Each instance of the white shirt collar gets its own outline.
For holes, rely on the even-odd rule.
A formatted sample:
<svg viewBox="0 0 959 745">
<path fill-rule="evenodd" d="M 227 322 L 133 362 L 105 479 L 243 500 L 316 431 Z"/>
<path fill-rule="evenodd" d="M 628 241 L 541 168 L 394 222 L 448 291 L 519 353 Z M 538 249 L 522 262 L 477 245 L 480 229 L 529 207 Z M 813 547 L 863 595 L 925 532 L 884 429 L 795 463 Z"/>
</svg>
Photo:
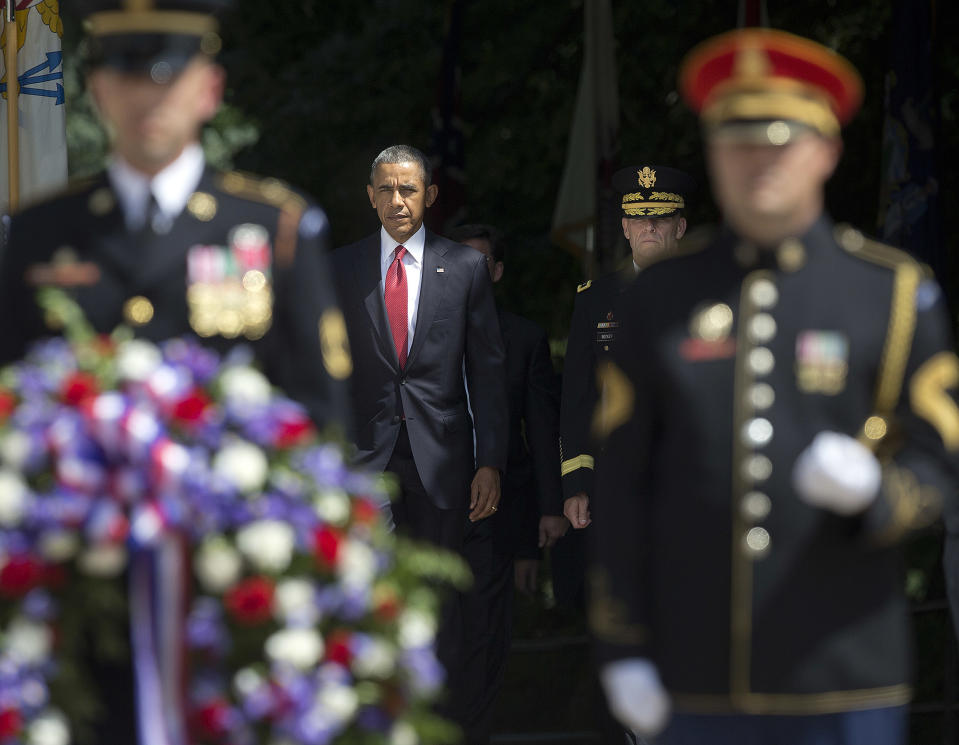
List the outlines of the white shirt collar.
<svg viewBox="0 0 959 745">
<path fill-rule="evenodd" d="M 121 204 L 128 227 L 137 227 L 143 224 L 148 197 L 151 190 L 161 213 L 171 220 L 181 213 L 201 180 L 205 163 L 202 149 L 197 142 L 187 145 L 177 159 L 151 178 L 133 167 L 119 156 L 115 154 L 108 167 L 108 175 Z"/>
<path fill-rule="evenodd" d="M 391 263 L 393 258 L 393 253 L 398 245 L 403 245 L 406 249 L 409 256 L 418 264 L 422 264 L 425 247 L 425 225 L 421 225 L 417 232 L 405 242 L 401 244 L 392 238 L 388 233 L 384 227 L 381 227 L 380 235 L 381 241 L 381 262 Z"/>
</svg>

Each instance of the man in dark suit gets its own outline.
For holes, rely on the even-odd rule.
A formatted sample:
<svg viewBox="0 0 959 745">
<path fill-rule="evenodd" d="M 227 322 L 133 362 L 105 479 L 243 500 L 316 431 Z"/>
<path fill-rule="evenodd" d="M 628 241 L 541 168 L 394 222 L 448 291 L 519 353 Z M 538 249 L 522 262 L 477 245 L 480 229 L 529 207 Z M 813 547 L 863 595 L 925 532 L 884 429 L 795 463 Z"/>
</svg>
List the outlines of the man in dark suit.
<svg viewBox="0 0 959 745">
<path fill-rule="evenodd" d="M 132 327 L 137 335 L 156 342 L 189 334 L 222 351 L 242 342 L 249 343 L 272 380 L 307 407 L 318 425 L 349 423 L 346 380 L 352 368 L 343 324 L 326 264 L 328 225 L 323 211 L 280 182 L 237 173 L 220 173 L 207 166 L 199 142 L 201 126 L 218 110 L 224 86 L 224 72 L 212 59 L 219 45 L 214 11 L 228 4 L 222 0 L 162 0 L 140 4 L 94 0 L 78 4 L 89 31 L 87 64 L 89 89 L 113 137 L 112 160 L 106 172 L 14 216 L 0 272 L 0 303 L 5 321 L 0 327 L 0 361 L 17 360 L 32 340 L 51 334 L 34 299 L 38 286 L 57 286 L 70 294 L 98 332 L 111 332 L 119 323 Z M 177 718 L 180 649 L 167 647 L 149 631 L 167 609 L 131 601 L 137 649 L 152 648 L 157 660 L 138 650 L 134 663 L 94 661 L 100 702 L 107 706 L 95 729 L 98 743 L 136 743 L 145 745 L 185 743 L 182 718 Z M 144 549 L 131 556 L 130 581 L 132 589 L 149 587 L 142 570 L 152 551 Z M 150 696 L 146 682 L 152 664 L 164 672 L 164 702 Z M 159 581 L 174 583 L 179 573 L 173 570 Z M 156 552 L 169 554 L 166 541 Z"/>
<path fill-rule="evenodd" d="M 503 348 L 486 263 L 479 253 L 427 231 L 423 224 L 424 212 L 437 196 L 424 155 L 415 148 L 402 145 L 387 148 L 373 160 L 367 194 L 383 226 L 376 234 L 334 251 L 335 276 L 346 317 L 355 366 L 352 389 L 355 418 L 356 462 L 373 470 L 388 471 L 398 476 L 400 492 L 391 507 L 398 531 L 461 553 L 467 524 L 493 516 L 500 501 L 500 474 L 507 464 L 508 412 Z M 459 681 L 456 654 L 461 641 L 461 623 L 453 603 L 448 603 L 438 651 L 449 672 L 454 712 L 465 705 L 464 684 Z"/>
<path fill-rule="evenodd" d="M 511 641 L 513 586 L 530 593 L 535 589 L 540 549 L 553 546 L 570 527 L 562 512 L 558 463 L 558 381 L 552 365 L 546 332 L 534 322 L 498 308 L 498 319 L 505 349 L 509 403 L 509 449 L 499 511 L 493 518 L 473 525 L 467 536 L 466 553 L 476 580 L 467 600 L 467 635 L 471 652 L 465 661 L 486 684 L 469 715 L 469 743 L 488 743 L 491 709 L 500 688 Z M 499 232 L 489 225 L 465 225 L 453 229 L 449 236 L 483 254 L 493 283 L 503 278 L 505 251 Z"/>
<path fill-rule="evenodd" d="M 862 81 L 847 60 L 817 43 L 772 29 L 742 29 L 708 40 L 688 55 L 681 68 L 680 90 L 702 121 L 712 187 L 726 224 L 712 242 L 644 268 L 620 302 L 628 321 L 601 373 L 603 393 L 595 423 L 607 439 L 597 464 L 595 590 L 590 616 L 611 708 L 625 725 L 653 735 L 663 745 L 754 743 L 758 745 L 900 745 L 906 741 L 911 669 L 910 613 L 904 590 L 900 542 L 944 513 L 950 530 L 956 525 L 959 478 L 959 363 L 953 350 L 949 315 L 939 285 L 912 257 L 832 222 L 824 210 L 824 189 L 841 156 L 840 127 L 854 116 L 862 97 Z"/>
</svg>

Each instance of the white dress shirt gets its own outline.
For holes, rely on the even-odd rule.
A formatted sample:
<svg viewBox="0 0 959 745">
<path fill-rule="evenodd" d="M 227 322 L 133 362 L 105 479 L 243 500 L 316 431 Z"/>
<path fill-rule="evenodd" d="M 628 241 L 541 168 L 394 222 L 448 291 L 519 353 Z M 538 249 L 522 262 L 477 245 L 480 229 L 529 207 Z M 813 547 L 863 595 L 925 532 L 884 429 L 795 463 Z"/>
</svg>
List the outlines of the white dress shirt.
<svg viewBox="0 0 959 745">
<path fill-rule="evenodd" d="M 186 146 L 176 160 L 151 178 L 134 168 L 118 156 L 114 156 L 108 167 L 108 176 L 122 208 L 127 229 L 138 230 L 144 226 L 150 192 L 155 198 L 162 222 L 154 228 L 169 227 L 184 209 L 189 198 L 198 186 L 203 173 L 205 162 L 202 149 L 196 142 Z"/>
<path fill-rule="evenodd" d="M 381 226 L 381 291 L 385 293 L 385 280 L 388 270 L 394 259 L 394 251 L 398 245 L 403 245 L 406 249 L 406 253 L 402 258 L 408 289 L 408 325 L 407 354 L 411 348 L 417 315 L 420 289 L 422 283 L 423 261 L 425 246 L 425 226 L 421 225 L 418 231 L 406 242 L 401 244 L 396 241 Z"/>
</svg>

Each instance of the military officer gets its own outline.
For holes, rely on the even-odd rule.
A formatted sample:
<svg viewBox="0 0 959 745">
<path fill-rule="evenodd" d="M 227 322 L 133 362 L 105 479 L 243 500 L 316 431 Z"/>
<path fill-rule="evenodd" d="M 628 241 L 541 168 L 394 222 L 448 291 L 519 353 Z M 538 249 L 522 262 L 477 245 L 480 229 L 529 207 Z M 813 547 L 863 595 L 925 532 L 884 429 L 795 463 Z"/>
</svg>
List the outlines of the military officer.
<svg viewBox="0 0 959 745">
<path fill-rule="evenodd" d="M 615 173 L 612 180 L 613 187 L 621 195 L 622 229 L 630 247 L 631 255 L 618 271 L 579 285 L 570 327 L 562 385 L 561 430 L 564 513 L 574 528 L 582 529 L 590 523 L 589 498 L 592 494 L 594 461 L 589 432 L 589 423 L 597 398 L 595 373 L 598 361 L 607 355 L 614 343 L 622 318 L 615 308 L 620 295 L 636 276 L 639 268 L 660 255 L 674 252 L 687 227 L 684 210 L 695 185 L 691 177 L 677 169 L 651 164 L 625 167 Z"/>
<path fill-rule="evenodd" d="M 834 225 L 824 211 L 824 186 L 840 157 L 840 126 L 853 116 L 862 98 L 860 77 L 845 59 L 816 43 L 777 30 L 743 29 L 709 40 L 689 54 L 681 69 L 680 90 L 701 118 L 714 194 L 726 223 L 709 247 L 647 266 L 622 300 L 622 313 L 629 318 L 602 373 L 603 396 L 594 424 L 607 438 L 597 469 L 595 597 L 590 614 L 611 709 L 629 727 L 651 734 L 663 728 L 658 745 L 700 742 L 793 745 L 900 745 L 905 742 L 910 662 L 909 612 L 903 591 L 899 543 L 904 536 L 933 522 L 943 507 L 953 521 L 959 474 L 959 410 L 956 399 L 959 370 L 940 287 L 909 255 L 870 240 L 853 227 Z"/>
<path fill-rule="evenodd" d="M 279 181 L 216 171 L 206 164 L 199 143 L 200 129 L 215 113 L 223 96 L 224 72 L 213 60 L 220 45 L 214 12 L 227 4 L 224 0 L 146 0 L 135 2 L 92 0 L 79 4 L 88 32 L 88 87 L 112 137 L 112 158 L 106 172 L 14 216 L 0 274 L 0 297 L 5 321 L 0 327 L 0 362 L 20 358 L 30 341 L 50 333 L 34 300 L 37 287 L 58 286 L 73 296 L 97 331 L 108 332 L 125 323 L 141 336 L 155 341 L 191 334 L 221 351 L 242 342 L 251 344 L 270 379 L 306 406 L 318 425 L 345 425 L 351 360 L 327 265 L 328 223 L 322 210 Z M 97 742 L 175 745 L 185 742 L 183 718 L 175 714 L 177 654 L 151 656 L 141 637 L 160 613 L 131 600 L 134 664 L 93 661 L 101 700 L 110 707 L 95 724 Z M 161 690 L 146 683 L 151 665 L 169 671 Z M 139 555 L 131 560 L 131 588 L 145 577 Z M 173 571 L 157 580 L 169 588 L 179 572 Z"/>
</svg>

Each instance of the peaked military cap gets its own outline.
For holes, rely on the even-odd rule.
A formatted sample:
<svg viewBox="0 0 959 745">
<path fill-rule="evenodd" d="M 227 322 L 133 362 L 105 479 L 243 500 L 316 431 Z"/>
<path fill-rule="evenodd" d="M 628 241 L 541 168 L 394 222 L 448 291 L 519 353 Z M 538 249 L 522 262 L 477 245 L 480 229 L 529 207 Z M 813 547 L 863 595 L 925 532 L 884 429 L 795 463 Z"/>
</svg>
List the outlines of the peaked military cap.
<svg viewBox="0 0 959 745">
<path fill-rule="evenodd" d="M 158 83 L 168 82 L 198 54 L 215 55 L 221 47 L 217 14 L 231 5 L 231 0 L 77 0 L 76 11 L 82 19 L 87 36 L 86 64 L 90 67 L 109 67 L 127 72 L 148 74 Z"/>
<path fill-rule="evenodd" d="M 699 114 L 706 131 L 723 136 L 766 144 L 785 145 L 799 131 L 810 129 L 827 136 L 834 136 L 857 112 L 862 100 L 863 88 L 859 74 L 847 60 L 828 48 L 810 40 L 773 29 L 748 28 L 728 32 L 703 42 L 687 55 L 680 68 L 679 84 L 684 100 Z"/>
<path fill-rule="evenodd" d="M 611 182 L 613 188 L 621 194 L 622 217 L 643 217 L 669 216 L 686 207 L 687 201 L 695 190 L 695 181 L 683 171 L 669 167 L 650 164 L 644 164 L 635 166 L 628 166 L 614 173 Z"/>
</svg>

